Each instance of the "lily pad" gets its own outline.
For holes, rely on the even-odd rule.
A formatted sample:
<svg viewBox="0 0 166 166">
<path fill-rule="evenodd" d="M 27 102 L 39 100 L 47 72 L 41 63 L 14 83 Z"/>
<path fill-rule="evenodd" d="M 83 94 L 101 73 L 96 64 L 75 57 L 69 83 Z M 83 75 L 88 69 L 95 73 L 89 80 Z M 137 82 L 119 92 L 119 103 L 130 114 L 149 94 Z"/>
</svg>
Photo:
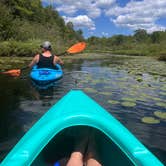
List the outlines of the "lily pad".
<svg viewBox="0 0 166 166">
<path fill-rule="evenodd" d="M 85 91 L 91 93 L 97 93 L 97 90 L 92 88 L 84 88 Z"/>
<path fill-rule="evenodd" d="M 160 90 L 166 91 L 166 86 L 165 85 L 159 89 L 162 89 Z"/>
<path fill-rule="evenodd" d="M 119 101 L 115 100 L 108 100 L 108 103 L 113 104 L 119 104 Z"/>
<path fill-rule="evenodd" d="M 156 124 L 160 123 L 160 120 L 153 117 L 144 117 L 140 120 L 144 123 L 151 124 Z"/>
<path fill-rule="evenodd" d="M 166 92 L 161 92 L 158 94 L 166 96 Z"/>
<path fill-rule="evenodd" d="M 153 100 L 158 101 L 162 101 L 162 99 L 157 97 L 152 97 Z"/>
<path fill-rule="evenodd" d="M 102 83 L 102 81 L 98 79 L 94 80 L 91 80 L 92 84 L 95 84 Z"/>
<path fill-rule="evenodd" d="M 99 92 L 99 94 L 107 96 L 109 96 L 113 93 L 109 92 Z"/>
<path fill-rule="evenodd" d="M 128 101 L 124 101 L 126 102 L 122 102 L 121 104 L 126 107 L 132 107 L 136 106 L 136 103 Z"/>
<path fill-rule="evenodd" d="M 138 99 L 127 97 L 123 97 L 122 100 L 127 101 L 134 102 Z"/>
<path fill-rule="evenodd" d="M 85 79 L 89 81 L 92 80 L 92 76 L 88 75 L 84 77 L 86 78 Z"/>
<path fill-rule="evenodd" d="M 84 84 L 88 83 L 88 80 L 81 80 L 80 83 Z"/>
<path fill-rule="evenodd" d="M 136 79 L 138 82 L 142 82 L 143 81 L 142 77 L 138 77 Z"/>
<path fill-rule="evenodd" d="M 144 97 L 141 96 L 137 98 L 137 101 L 143 101 L 144 102 L 148 100 Z"/>
<path fill-rule="evenodd" d="M 154 113 L 155 116 L 162 119 L 166 119 L 166 112 L 156 111 Z"/>
<path fill-rule="evenodd" d="M 162 107 L 166 108 L 166 103 L 164 102 L 157 102 L 156 105 Z"/>
</svg>

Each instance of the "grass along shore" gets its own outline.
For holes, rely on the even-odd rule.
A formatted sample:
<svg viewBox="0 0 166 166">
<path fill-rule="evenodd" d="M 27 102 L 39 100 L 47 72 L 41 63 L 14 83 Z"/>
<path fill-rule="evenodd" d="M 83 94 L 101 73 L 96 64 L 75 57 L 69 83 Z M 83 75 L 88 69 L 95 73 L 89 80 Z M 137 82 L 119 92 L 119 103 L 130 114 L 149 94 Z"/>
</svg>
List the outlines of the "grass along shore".
<svg viewBox="0 0 166 166">
<path fill-rule="evenodd" d="M 141 56 L 153 56 L 160 60 L 166 61 L 166 45 L 155 44 L 145 45 L 147 44 L 142 44 L 134 46 L 123 46 L 109 47 L 107 48 L 103 47 L 100 49 L 95 48 L 95 46 L 88 45 L 88 43 L 87 42 L 87 47 L 84 52 L 85 53 L 86 53 L 89 55 L 93 53 L 93 57 L 95 53 L 104 55 L 104 56 L 112 54 L 122 55 Z M 10 41 L 6 41 L 0 42 L 0 57 L 32 57 L 37 53 L 41 51 L 39 46 L 43 42 L 40 40 L 30 40 L 25 42 L 9 40 Z M 70 46 L 60 44 L 53 41 L 52 42 L 53 52 L 56 54 L 63 52 L 69 48 Z M 72 42 L 71 46 L 73 44 Z M 88 57 L 89 58 L 92 56 Z"/>
</svg>

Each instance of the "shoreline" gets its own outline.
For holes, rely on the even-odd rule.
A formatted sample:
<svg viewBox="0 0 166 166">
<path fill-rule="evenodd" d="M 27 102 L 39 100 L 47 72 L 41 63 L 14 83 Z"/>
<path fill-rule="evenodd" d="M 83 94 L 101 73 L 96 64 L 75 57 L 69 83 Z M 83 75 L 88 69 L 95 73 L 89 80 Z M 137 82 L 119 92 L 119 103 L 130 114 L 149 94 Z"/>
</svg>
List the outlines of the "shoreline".
<svg viewBox="0 0 166 166">
<path fill-rule="evenodd" d="M 145 56 L 127 55 L 118 54 L 106 53 L 78 53 L 80 54 L 76 54 L 61 56 L 60 58 L 64 61 L 80 60 L 98 60 L 102 59 L 117 58 L 121 59 L 126 58 L 130 58 L 128 59 L 135 58 L 141 58 L 139 59 L 146 57 L 152 58 L 158 60 L 156 61 L 160 61 L 157 57 L 153 56 Z M 10 56 L 6 56 L 2 57 L 1 55 L 0 60 L 0 66 L 1 70 L 4 70 L 14 68 L 22 68 L 29 64 L 33 57 L 31 57 L 27 56 L 27 57 L 14 56 L 8 57 Z M 166 61 L 162 61 L 160 62 L 164 62 Z"/>
</svg>

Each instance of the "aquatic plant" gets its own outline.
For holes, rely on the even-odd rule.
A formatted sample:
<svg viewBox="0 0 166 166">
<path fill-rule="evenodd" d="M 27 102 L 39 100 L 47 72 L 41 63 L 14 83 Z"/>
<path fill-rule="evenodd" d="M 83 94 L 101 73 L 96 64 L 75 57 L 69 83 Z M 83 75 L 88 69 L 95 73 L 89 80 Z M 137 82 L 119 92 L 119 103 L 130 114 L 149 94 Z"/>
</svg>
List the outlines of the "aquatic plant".
<svg viewBox="0 0 166 166">
<path fill-rule="evenodd" d="M 112 105 L 116 104 L 119 104 L 120 102 L 116 100 L 108 100 L 109 105 L 110 104 L 114 104 Z"/>
<path fill-rule="evenodd" d="M 123 97 L 122 100 L 127 101 L 134 102 L 138 99 L 137 98 L 133 98 L 133 96 L 131 97 Z"/>
<path fill-rule="evenodd" d="M 160 123 L 160 120 L 153 117 L 144 117 L 140 120 L 144 123 L 151 124 L 156 124 Z"/>
<path fill-rule="evenodd" d="M 166 108 L 166 103 L 164 102 L 157 102 L 156 105 L 162 107 Z"/>
<path fill-rule="evenodd" d="M 99 92 L 99 94 L 107 96 L 109 96 L 113 93 L 109 92 Z"/>
<path fill-rule="evenodd" d="M 84 91 L 91 93 L 97 93 L 98 91 L 96 89 L 90 88 L 84 88 Z"/>
<path fill-rule="evenodd" d="M 136 103 L 128 101 L 124 101 L 126 102 L 122 102 L 121 105 L 127 107 L 132 107 L 136 106 Z"/>
<path fill-rule="evenodd" d="M 166 120 L 166 112 L 156 111 L 155 110 L 154 115 L 159 118 L 164 119 Z"/>
</svg>

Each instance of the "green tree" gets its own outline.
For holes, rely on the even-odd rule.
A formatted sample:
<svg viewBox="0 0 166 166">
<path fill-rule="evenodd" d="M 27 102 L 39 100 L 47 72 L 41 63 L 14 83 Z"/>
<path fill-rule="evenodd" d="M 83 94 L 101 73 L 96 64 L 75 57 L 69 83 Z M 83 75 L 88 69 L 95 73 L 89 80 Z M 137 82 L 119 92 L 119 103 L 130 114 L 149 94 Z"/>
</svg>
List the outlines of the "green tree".
<svg viewBox="0 0 166 166">
<path fill-rule="evenodd" d="M 119 45 L 123 44 L 125 40 L 123 35 L 116 35 L 112 37 L 112 44 L 115 45 Z"/>
<path fill-rule="evenodd" d="M 135 30 L 134 35 L 135 40 L 138 42 L 146 42 L 148 39 L 148 35 L 146 31 L 147 30 L 141 29 L 137 29 L 139 30 Z"/>
<path fill-rule="evenodd" d="M 159 43 L 160 41 L 160 32 L 158 31 L 154 32 L 153 32 L 150 37 L 151 37 L 152 43 Z"/>
<path fill-rule="evenodd" d="M 68 22 L 66 25 L 69 30 L 74 31 L 74 26 L 72 22 Z"/>
<path fill-rule="evenodd" d="M 0 19 L 1 17 L 0 22 L 0 39 L 2 40 L 6 40 L 12 37 L 12 36 L 15 32 L 14 27 L 14 25 L 12 21 L 13 19 L 11 13 L 10 15 L 10 11 L 4 4 L 0 2 Z"/>
<path fill-rule="evenodd" d="M 84 40 L 83 33 L 84 32 L 80 29 L 76 31 L 76 36 L 79 41 L 80 41 Z"/>
</svg>

